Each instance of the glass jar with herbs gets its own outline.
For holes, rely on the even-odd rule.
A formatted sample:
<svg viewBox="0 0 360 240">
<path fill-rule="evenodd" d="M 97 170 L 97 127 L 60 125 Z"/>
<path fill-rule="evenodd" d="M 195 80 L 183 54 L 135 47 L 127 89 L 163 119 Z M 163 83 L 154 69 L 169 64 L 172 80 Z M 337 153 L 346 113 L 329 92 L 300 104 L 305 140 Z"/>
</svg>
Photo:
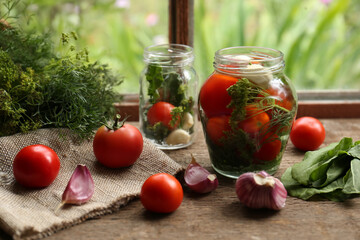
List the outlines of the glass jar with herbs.
<svg viewBox="0 0 360 240">
<path fill-rule="evenodd" d="M 193 142 L 196 131 L 196 122 L 197 118 L 196 114 L 197 84 L 197 75 L 192 65 L 194 58 L 193 49 L 189 46 L 178 44 L 161 44 L 147 47 L 144 52 L 144 61 L 146 66 L 141 75 L 140 81 L 139 110 L 140 129 L 145 137 L 151 140 L 161 149 L 177 149 L 187 147 Z"/>
<path fill-rule="evenodd" d="M 270 174 L 275 173 L 279 166 L 289 137 L 289 133 L 297 110 L 297 95 L 289 79 L 284 73 L 284 65 L 283 53 L 277 50 L 259 47 L 232 47 L 219 50 L 215 53 L 214 71 L 205 82 L 200 91 L 198 104 L 200 116 L 209 153 L 213 168 L 219 173 L 232 178 L 236 178 L 244 172 L 264 170 Z"/>
</svg>

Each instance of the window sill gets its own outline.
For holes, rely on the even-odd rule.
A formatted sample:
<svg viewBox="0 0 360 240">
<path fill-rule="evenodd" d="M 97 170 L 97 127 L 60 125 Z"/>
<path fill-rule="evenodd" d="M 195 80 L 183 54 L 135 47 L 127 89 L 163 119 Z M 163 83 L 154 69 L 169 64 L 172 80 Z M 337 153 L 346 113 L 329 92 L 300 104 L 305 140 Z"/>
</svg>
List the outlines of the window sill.
<svg viewBox="0 0 360 240">
<path fill-rule="evenodd" d="M 298 110 L 297 117 L 308 116 L 312 116 L 318 118 L 360 118 L 360 90 L 335 91 L 329 90 L 331 91 L 298 91 Z M 138 94 L 123 94 L 123 102 L 114 104 L 116 109 L 121 115 L 129 115 L 128 121 L 139 121 L 139 107 Z"/>
</svg>

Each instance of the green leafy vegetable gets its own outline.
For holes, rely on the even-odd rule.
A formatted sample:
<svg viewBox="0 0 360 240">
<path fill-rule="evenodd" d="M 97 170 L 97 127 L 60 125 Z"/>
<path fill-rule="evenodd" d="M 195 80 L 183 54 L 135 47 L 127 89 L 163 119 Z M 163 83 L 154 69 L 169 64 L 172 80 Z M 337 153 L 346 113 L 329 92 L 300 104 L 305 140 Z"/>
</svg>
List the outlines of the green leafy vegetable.
<svg viewBox="0 0 360 240">
<path fill-rule="evenodd" d="M 185 98 L 185 94 L 187 86 L 183 84 L 183 78 L 177 73 L 173 72 L 168 74 L 164 75 L 164 82 L 163 87 L 164 99 L 167 99 L 169 103 L 173 104 L 175 106 L 179 106 L 181 103 Z"/>
<path fill-rule="evenodd" d="M 333 143 L 316 151 L 310 151 L 306 153 L 302 162 L 295 164 L 286 170 L 281 179 L 289 194 L 289 195 L 306 200 L 317 195 L 327 198 L 334 201 L 343 201 L 351 197 L 360 196 L 360 142 L 355 142 L 355 144 L 351 138 L 344 138 L 337 143 Z"/>
<path fill-rule="evenodd" d="M 183 98 L 178 107 L 176 107 L 171 111 L 172 117 L 172 121 L 171 119 L 170 125 L 173 126 L 177 123 L 180 118 L 181 122 L 180 120 L 180 126 L 181 128 L 183 124 L 184 114 L 187 112 L 191 112 L 193 111 L 194 101 L 192 97 L 190 97 L 187 99 Z"/>
<path fill-rule="evenodd" d="M 231 114 L 229 123 L 232 129 L 223 133 L 225 136 L 220 139 L 221 145 L 219 146 L 208 139 L 207 144 L 211 146 L 213 162 L 214 166 L 220 169 L 228 171 L 236 171 L 240 169 L 248 171 L 260 171 L 264 169 L 271 170 L 276 170 L 280 163 L 281 159 L 281 154 L 271 161 L 264 161 L 258 160 L 254 161 L 254 153 L 260 148 L 259 139 L 267 134 L 271 132 L 271 136 L 279 132 L 285 127 L 291 125 L 295 113 L 283 108 L 278 109 L 275 101 L 262 101 L 264 97 L 259 97 L 259 95 L 266 96 L 269 94 L 264 89 L 245 78 L 241 78 L 234 84 L 230 86 L 227 90 L 231 100 L 227 107 L 233 109 Z M 271 109 L 275 109 L 271 120 L 261 132 L 256 137 L 239 128 L 239 122 L 246 120 L 246 107 L 250 105 L 255 106 L 261 112 L 265 112 Z M 282 142 L 281 147 L 285 147 L 285 140 L 279 139 Z"/>
<path fill-rule="evenodd" d="M 145 131 L 145 133 L 151 134 L 158 143 L 160 143 L 167 137 L 169 133 L 169 129 L 164 125 L 160 122 L 157 123 L 152 126 L 148 125 Z"/>
<path fill-rule="evenodd" d="M 169 125 L 173 126 L 178 122 L 180 128 L 182 127 L 184 114 L 188 112 L 193 114 L 193 108 L 195 103 L 193 97 L 188 97 L 186 93 L 188 89 L 187 81 L 181 69 L 177 67 L 167 67 L 164 69 L 161 65 L 155 64 L 149 64 L 145 74 L 146 80 L 148 84 L 147 93 L 149 97 L 149 103 L 154 104 L 160 101 L 165 101 L 175 106 L 171 112 L 172 118 Z M 159 122 L 151 127 L 145 120 L 144 122 L 144 131 L 146 136 L 160 143 L 167 137 L 170 132 L 168 128 Z M 146 119 L 147 110 L 143 111 L 143 118 Z M 188 131 L 192 132 L 193 128 Z"/>
<path fill-rule="evenodd" d="M 7 53 L 14 63 L 18 66 L 23 70 L 30 68 L 39 73 L 43 71 L 43 69 L 48 63 L 51 59 L 55 57 L 55 53 L 53 51 L 53 47 L 48 34 L 39 35 L 37 34 L 31 34 L 25 33 L 14 27 L 13 27 L 0 31 L 0 48 Z"/>
<path fill-rule="evenodd" d="M 293 166 L 292 174 L 294 178 L 300 183 L 304 185 L 312 185 L 312 182 L 316 181 L 316 179 L 311 179 L 311 175 L 314 171 L 319 170 L 318 168 L 324 164 L 328 164 L 336 158 L 339 154 L 344 153 L 348 150 L 353 146 L 352 139 L 348 138 L 344 138 L 338 143 L 334 143 L 327 146 L 316 151 L 310 151 L 305 154 L 303 161 L 298 163 Z M 326 165 L 326 172 L 329 165 Z"/>
<path fill-rule="evenodd" d="M 249 100 L 251 100 L 250 90 L 254 87 L 248 79 L 244 78 L 243 78 L 233 85 L 228 88 L 227 91 L 230 97 L 231 97 L 231 101 L 227 108 L 232 108 L 234 109 L 231 115 L 230 119 L 230 123 L 232 128 L 237 128 L 238 122 L 244 119 L 245 119 L 246 113 L 246 108 L 245 108 L 248 103 Z M 260 89 L 257 87 L 253 89 Z M 259 91 L 261 90 L 257 90 L 255 91 Z"/>
<path fill-rule="evenodd" d="M 158 99 L 160 96 L 159 92 L 158 90 L 164 81 L 164 79 L 162 73 L 162 68 L 159 66 L 154 64 L 150 64 L 147 69 L 145 76 L 146 76 L 146 79 L 149 85 L 148 88 L 148 93 L 147 93 L 150 98 L 150 103 L 155 103 Z"/>
<path fill-rule="evenodd" d="M 71 41 L 78 39 L 75 33 L 63 34 L 62 39 L 63 46 L 68 53 L 62 56 L 56 56 L 46 34 L 42 35 L 36 35 L 24 32 L 14 27 L 0 30 L 0 136 L 8 135 L 20 132 L 24 132 L 42 127 L 68 127 L 81 137 L 86 138 L 93 135 L 93 131 L 113 116 L 113 102 L 120 100 L 117 94 L 113 91 L 113 87 L 121 84 L 122 80 L 112 73 L 107 66 L 94 62 L 89 61 L 87 49 L 76 51 L 75 46 L 67 46 Z"/>
<path fill-rule="evenodd" d="M 43 98 L 43 94 L 40 90 L 39 82 L 39 78 L 35 75 L 33 70 L 29 68 L 24 71 L 14 63 L 8 54 L 4 51 L 0 49 L 0 136 L 7 135 L 17 132 L 22 132 L 31 130 L 40 127 L 41 123 L 39 118 L 33 116 L 33 113 L 37 111 L 37 105 L 41 103 Z"/>
</svg>

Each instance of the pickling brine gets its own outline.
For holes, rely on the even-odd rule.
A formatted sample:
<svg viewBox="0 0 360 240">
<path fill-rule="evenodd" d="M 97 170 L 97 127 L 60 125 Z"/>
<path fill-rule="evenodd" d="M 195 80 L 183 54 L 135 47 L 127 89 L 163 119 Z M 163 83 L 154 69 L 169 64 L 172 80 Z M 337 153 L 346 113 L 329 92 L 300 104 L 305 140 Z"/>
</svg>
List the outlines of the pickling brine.
<svg viewBox="0 0 360 240">
<path fill-rule="evenodd" d="M 197 74 L 192 66 L 194 58 L 192 47 L 179 44 L 165 44 L 151 46 L 145 49 L 144 58 L 146 65 L 141 75 L 140 82 L 140 107 L 139 111 L 140 125 L 140 129 L 144 136 L 149 139 L 160 149 L 176 149 L 183 148 L 192 144 L 196 131 L 197 114 L 196 107 L 197 83 Z"/>
<path fill-rule="evenodd" d="M 297 111 L 297 98 L 296 93 L 289 79 L 284 73 L 284 65 L 283 54 L 277 50 L 259 47 L 233 47 L 219 50 L 215 54 L 214 71 L 204 83 L 199 93 L 198 104 L 200 116 L 209 153 L 213 168 L 219 173 L 232 178 L 236 178 L 244 172 L 264 170 L 270 174 L 275 173 L 279 166 L 289 137 L 289 133 Z"/>
</svg>

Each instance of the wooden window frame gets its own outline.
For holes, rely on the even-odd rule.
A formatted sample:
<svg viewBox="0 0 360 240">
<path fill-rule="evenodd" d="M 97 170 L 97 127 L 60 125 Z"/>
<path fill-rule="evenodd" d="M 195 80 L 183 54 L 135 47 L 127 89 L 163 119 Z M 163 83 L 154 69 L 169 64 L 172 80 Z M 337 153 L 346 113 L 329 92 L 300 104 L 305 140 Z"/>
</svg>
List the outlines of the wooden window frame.
<svg viewBox="0 0 360 240">
<path fill-rule="evenodd" d="M 314 91 L 297 91 L 298 97 L 298 110 L 297 117 L 306 116 L 312 116 L 318 118 L 360 118 L 360 90 L 318 90 Z M 194 20 L 194 0 L 169 0 L 169 43 L 175 43 L 193 46 Z M 121 103 L 116 104 L 116 108 L 120 114 L 125 114 L 130 115 L 129 120 L 137 121 L 139 118 L 139 111 L 138 94 L 125 94 Z"/>
</svg>

